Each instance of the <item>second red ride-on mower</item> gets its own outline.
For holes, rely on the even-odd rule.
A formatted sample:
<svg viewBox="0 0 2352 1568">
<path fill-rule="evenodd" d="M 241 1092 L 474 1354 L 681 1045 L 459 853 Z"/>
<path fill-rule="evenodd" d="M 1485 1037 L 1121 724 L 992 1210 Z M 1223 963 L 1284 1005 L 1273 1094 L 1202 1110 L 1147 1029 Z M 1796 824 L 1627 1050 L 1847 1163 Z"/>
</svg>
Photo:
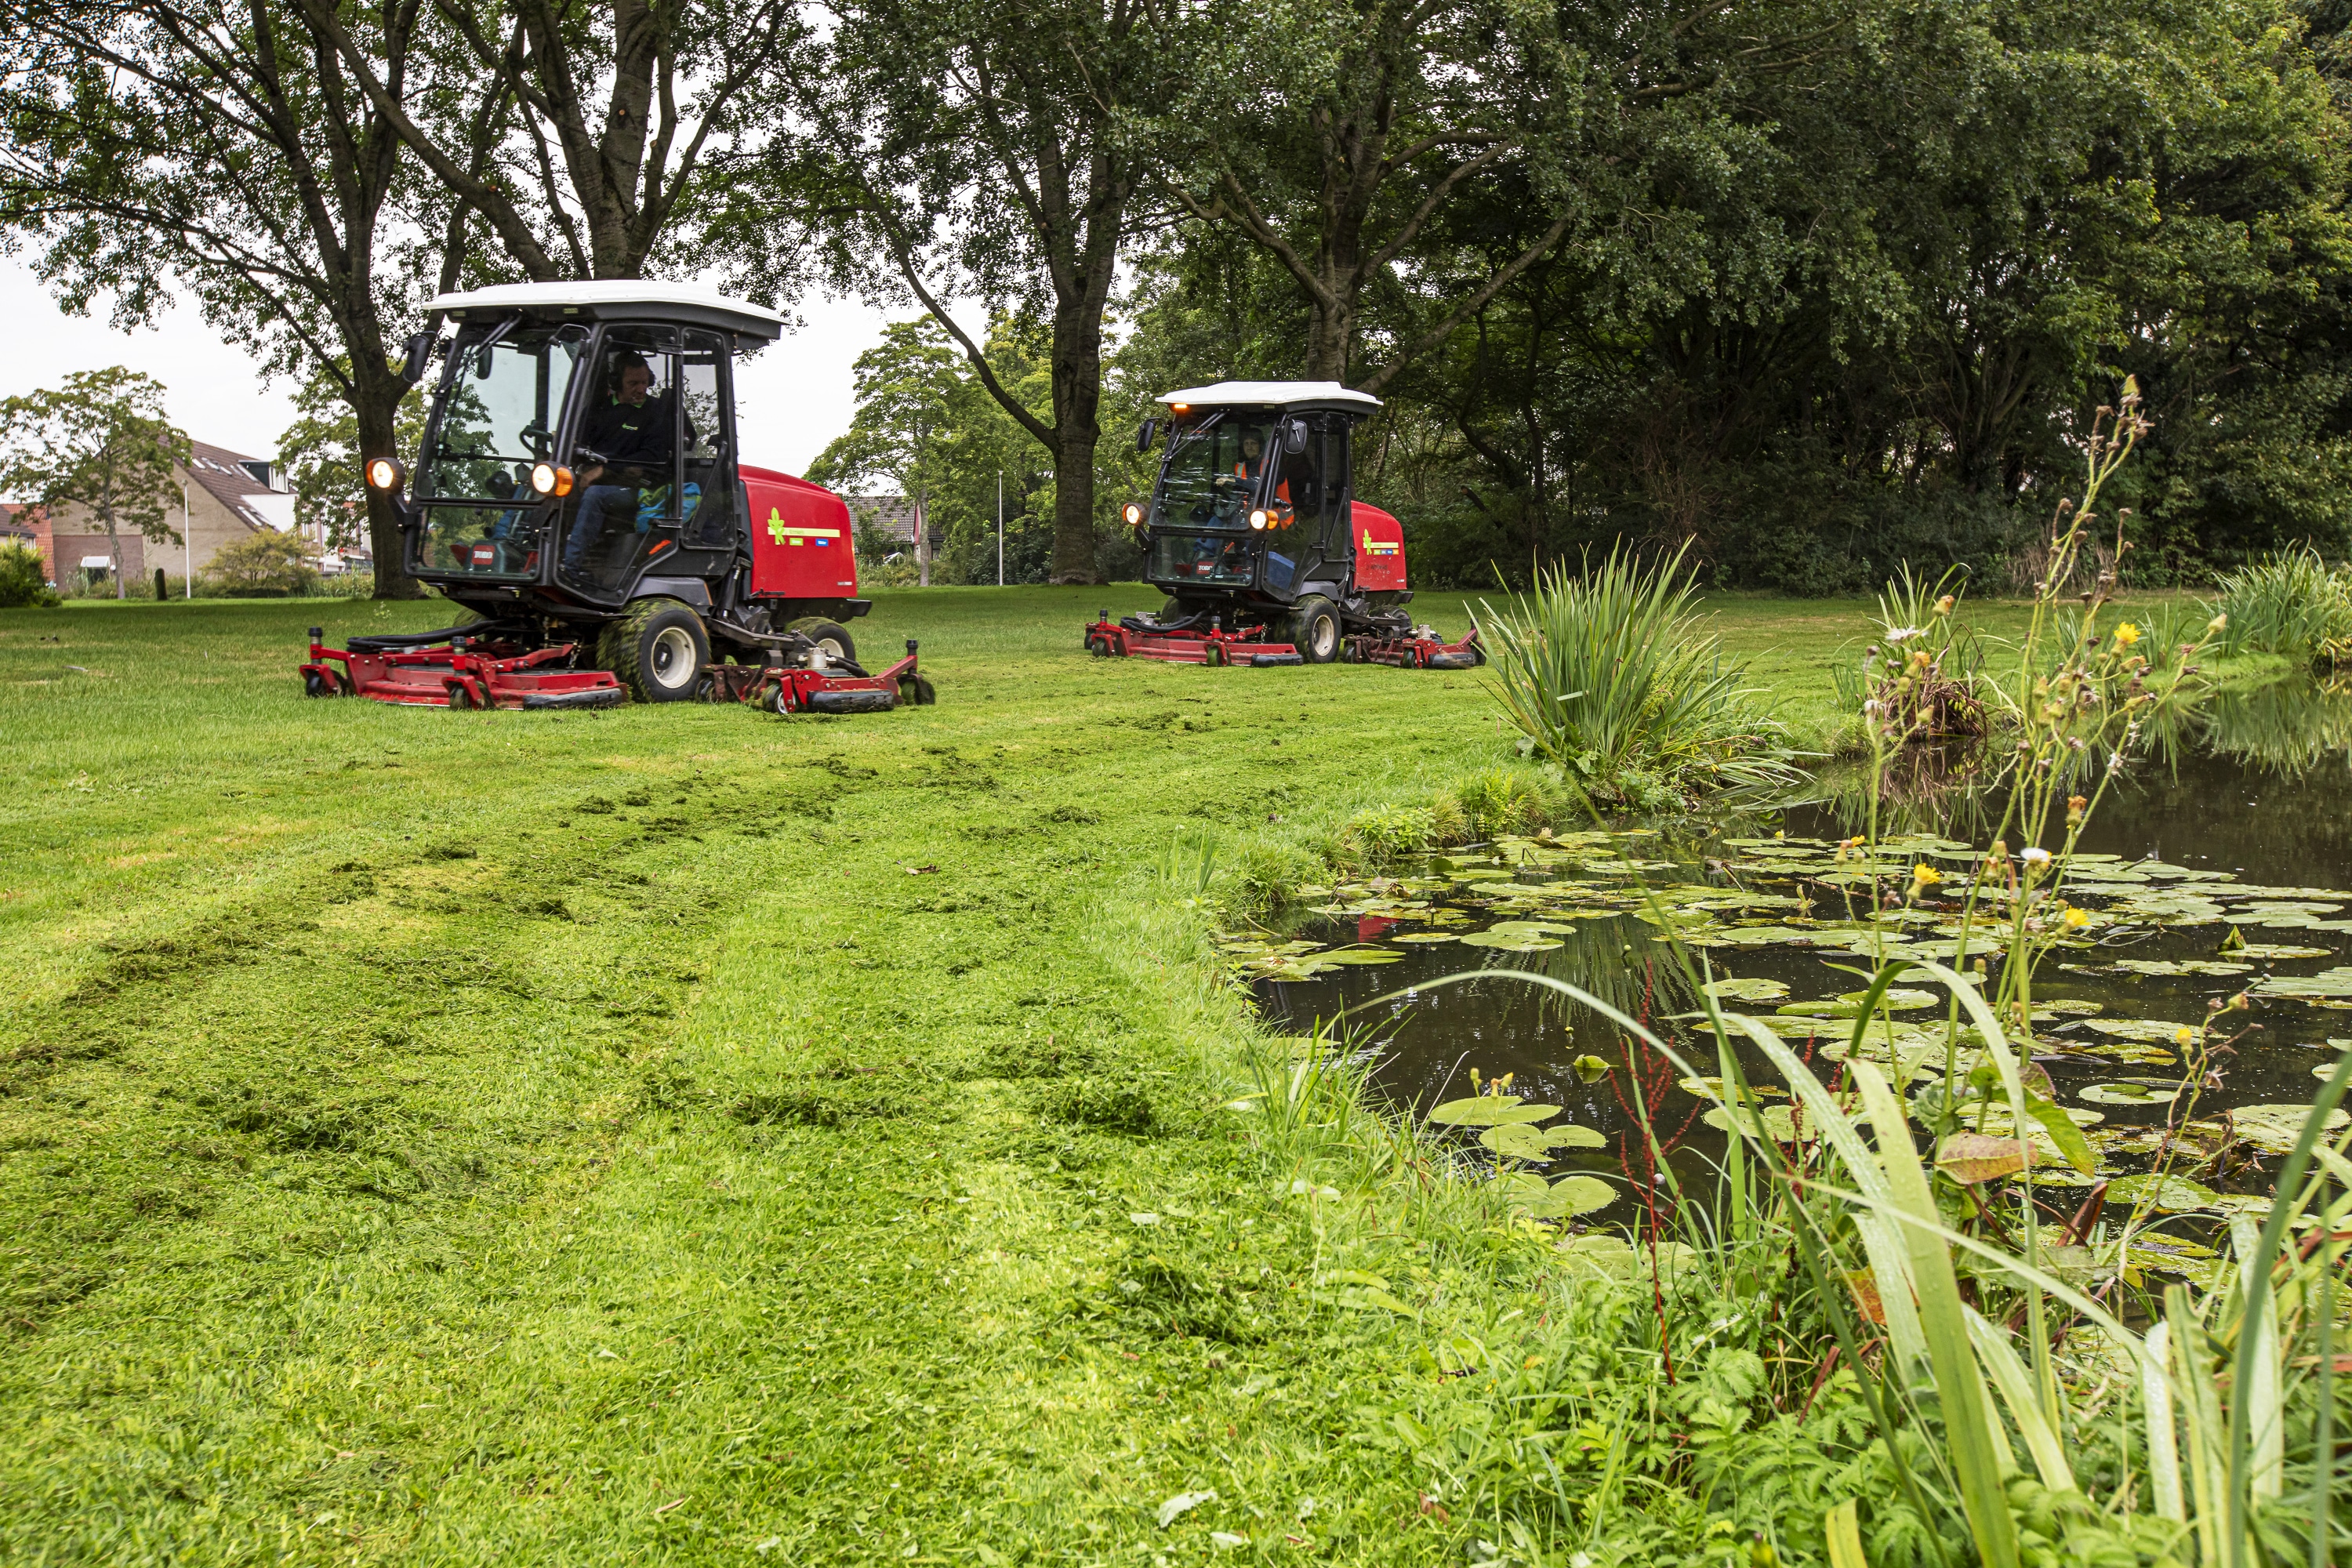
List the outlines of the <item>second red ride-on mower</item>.
<svg viewBox="0 0 2352 1568">
<path fill-rule="evenodd" d="M 1228 382 L 1167 394 L 1166 447 L 1150 503 L 1129 503 L 1124 515 L 1146 552 L 1145 576 L 1171 600 L 1160 613 L 1111 619 L 1108 609 L 1086 631 L 1086 647 L 1097 657 L 1123 656 L 1208 665 L 1262 666 L 1347 661 L 1433 668 L 1465 668 L 1485 662 L 1474 630 L 1456 644 L 1412 620 L 1402 526 L 1391 514 L 1351 498 L 1350 439 L 1353 426 L 1380 406 L 1379 399 L 1332 382 Z M 1146 419 L 1138 446 L 1149 450 L 1163 423 Z"/>
<path fill-rule="evenodd" d="M 780 336 L 780 315 L 698 287 L 613 281 L 503 286 L 436 298 L 428 307 L 455 321 L 413 479 L 395 459 L 372 460 L 366 481 L 392 498 L 403 520 L 407 569 L 478 618 L 429 633 L 359 637 L 331 649 L 316 627 L 301 675 L 311 696 L 353 695 L 408 705 L 472 708 L 588 708 L 704 698 L 755 701 L 773 711 L 860 712 L 933 700 L 910 640 L 904 658 L 869 675 L 844 623 L 871 609 L 857 595 L 850 519 L 843 499 L 815 484 L 740 461 L 731 372 L 737 357 Z M 406 377 L 415 383 L 442 344 L 425 333 L 409 341 Z"/>
</svg>

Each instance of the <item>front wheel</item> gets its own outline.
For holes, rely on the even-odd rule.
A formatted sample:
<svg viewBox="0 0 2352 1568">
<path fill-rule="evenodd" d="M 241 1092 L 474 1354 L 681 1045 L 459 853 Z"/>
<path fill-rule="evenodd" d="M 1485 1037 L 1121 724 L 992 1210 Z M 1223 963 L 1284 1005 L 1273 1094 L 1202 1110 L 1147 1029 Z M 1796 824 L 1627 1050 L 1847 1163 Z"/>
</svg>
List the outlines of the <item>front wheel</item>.
<svg viewBox="0 0 2352 1568">
<path fill-rule="evenodd" d="M 930 682 L 919 673 L 902 679 L 899 683 L 899 700 L 902 705 L 927 706 L 935 704 L 936 699 L 935 689 Z"/>
<path fill-rule="evenodd" d="M 1340 626 L 1335 607 L 1327 597 L 1311 594 L 1297 602 L 1291 617 L 1289 640 L 1295 645 L 1307 664 L 1331 663 L 1339 655 L 1341 645 Z"/>
<path fill-rule="evenodd" d="M 306 697 L 318 699 L 338 694 L 335 686 L 326 678 L 315 670 L 305 673 L 303 678 Z"/>
<path fill-rule="evenodd" d="M 701 618 L 691 607 L 675 599 L 658 597 L 639 601 L 604 630 L 598 644 L 599 665 L 614 675 L 637 701 L 667 702 L 692 700 L 709 660 L 709 640 Z"/>
</svg>

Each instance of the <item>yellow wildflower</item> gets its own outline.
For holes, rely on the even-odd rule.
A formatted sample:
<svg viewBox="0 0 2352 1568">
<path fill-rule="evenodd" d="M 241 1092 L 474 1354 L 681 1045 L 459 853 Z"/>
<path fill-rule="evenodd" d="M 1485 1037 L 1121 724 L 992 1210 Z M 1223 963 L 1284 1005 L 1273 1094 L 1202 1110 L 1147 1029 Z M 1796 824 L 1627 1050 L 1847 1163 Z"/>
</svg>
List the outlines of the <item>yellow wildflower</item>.
<svg viewBox="0 0 2352 1568">
<path fill-rule="evenodd" d="M 2113 636 L 2117 646 L 2127 648 L 2140 639 L 2142 633 L 2134 623 L 2125 622 L 2116 627 Z"/>
<path fill-rule="evenodd" d="M 1940 883 L 1943 879 L 1943 875 L 1939 870 L 1924 863 L 1916 864 L 1912 874 L 1911 896 L 1916 899 L 1924 889 Z"/>
<path fill-rule="evenodd" d="M 1934 607 L 1934 613 L 1938 616 L 1948 616 L 1952 613 L 1955 604 L 1955 596 L 1948 594 L 1940 597 Z"/>
<path fill-rule="evenodd" d="M 2092 918 L 2089 912 L 2078 907 L 2069 907 L 2063 910 L 2062 917 L 2063 922 L 2068 928 L 2080 929 L 2088 925 Z"/>
<path fill-rule="evenodd" d="M 2177 1029 L 2174 1038 L 2176 1045 L 2184 1048 L 2189 1047 L 2195 1039 L 2195 1031 L 2185 1026 Z"/>
</svg>

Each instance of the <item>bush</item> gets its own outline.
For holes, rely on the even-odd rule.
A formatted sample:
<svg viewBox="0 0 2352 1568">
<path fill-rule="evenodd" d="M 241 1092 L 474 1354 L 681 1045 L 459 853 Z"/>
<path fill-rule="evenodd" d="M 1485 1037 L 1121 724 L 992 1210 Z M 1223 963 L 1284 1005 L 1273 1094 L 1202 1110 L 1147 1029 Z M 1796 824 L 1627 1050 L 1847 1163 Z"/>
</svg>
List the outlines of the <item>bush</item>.
<svg viewBox="0 0 2352 1568">
<path fill-rule="evenodd" d="M 43 559 L 37 550 L 17 541 L 0 542 L 0 608 L 56 607 L 60 602 L 58 595 L 47 586 Z"/>
<path fill-rule="evenodd" d="M 1296 903 L 1297 887 L 1319 879 L 1324 870 L 1319 859 L 1303 848 L 1278 844 L 1256 843 L 1244 847 L 1239 856 L 1231 889 L 1223 900 L 1235 912 L 1251 918 L 1278 914 Z"/>
<path fill-rule="evenodd" d="M 1395 860 L 1427 849 L 1431 846 L 1435 815 L 1428 806 L 1395 806 L 1364 811 L 1352 817 L 1340 833 L 1340 851 L 1346 862 L 1367 871 L 1380 871 Z"/>
<path fill-rule="evenodd" d="M 1565 782 L 1599 799 L 1643 805 L 1733 786 L 1782 785 L 1801 777 L 1784 730 L 1751 699 L 1740 667 L 1725 665 L 1717 638 L 1705 633 L 1691 607 L 1696 592 L 1682 550 L 1654 564 L 1613 550 L 1601 564 L 1580 578 L 1554 568 L 1506 615 L 1482 604 L 1477 618 L 1498 679 L 1496 696 L 1521 733 L 1520 751 L 1557 765 Z"/>
<path fill-rule="evenodd" d="M 220 549 L 207 564 L 202 576 L 209 591 L 229 597 L 297 596 L 309 594 L 318 585 L 319 574 L 310 545 L 293 535 L 264 530 Z"/>
<path fill-rule="evenodd" d="M 1558 815 L 1554 797 L 1538 778 L 1519 769 L 1494 768 L 1471 775 L 1457 784 L 1441 799 L 1439 813 L 1442 818 L 1449 801 L 1459 818 L 1459 832 L 1450 835 L 1440 833 L 1439 843 L 1450 844 L 1485 842 L 1505 834 L 1527 834 L 1551 824 Z"/>
<path fill-rule="evenodd" d="M 2315 551 L 2306 546 L 2269 554 L 2250 567 L 2221 576 L 2221 595 L 2216 607 L 2228 617 L 2224 635 L 2228 652 L 2279 654 L 2305 663 L 2352 664 L 2352 580 L 2342 568 L 2330 572 Z"/>
</svg>

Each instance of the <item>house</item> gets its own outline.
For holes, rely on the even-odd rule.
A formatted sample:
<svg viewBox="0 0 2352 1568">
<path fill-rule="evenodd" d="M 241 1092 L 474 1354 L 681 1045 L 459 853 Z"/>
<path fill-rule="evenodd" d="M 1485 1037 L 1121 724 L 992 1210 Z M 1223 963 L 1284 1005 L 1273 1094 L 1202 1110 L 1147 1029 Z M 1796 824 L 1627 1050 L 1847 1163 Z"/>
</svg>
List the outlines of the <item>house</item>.
<svg viewBox="0 0 2352 1568">
<path fill-rule="evenodd" d="M 844 497 L 856 526 L 861 529 L 874 528 L 894 542 L 898 548 L 911 552 L 914 546 L 917 511 L 913 500 L 903 495 L 852 495 Z M 930 544 L 935 553 L 944 535 L 934 521 L 929 530 Z"/>
<path fill-rule="evenodd" d="M 193 442 L 189 462 L 174 467 L 183 500 L 167 510 L 166 521 L 184 542 L 147 542 L 134 529 L 121 531 L 123 574 L 133 583 L 143 582 L 157 567 L 178 578 L 192 569 L 200 575 L 220 548 L 266 529 L 287 532 L 296 528 L 295 501 L 279 466 L 270 459 L 252 458 L 202 442 Z M 111 548 L 101 522 L 85 507 L 75 504 L 59 509 L 47 524 L 48 538 L 40 542 L 52 581 L 62 583 L 78 574 L 102 575 L 111 565 Z"/>
</svg>

